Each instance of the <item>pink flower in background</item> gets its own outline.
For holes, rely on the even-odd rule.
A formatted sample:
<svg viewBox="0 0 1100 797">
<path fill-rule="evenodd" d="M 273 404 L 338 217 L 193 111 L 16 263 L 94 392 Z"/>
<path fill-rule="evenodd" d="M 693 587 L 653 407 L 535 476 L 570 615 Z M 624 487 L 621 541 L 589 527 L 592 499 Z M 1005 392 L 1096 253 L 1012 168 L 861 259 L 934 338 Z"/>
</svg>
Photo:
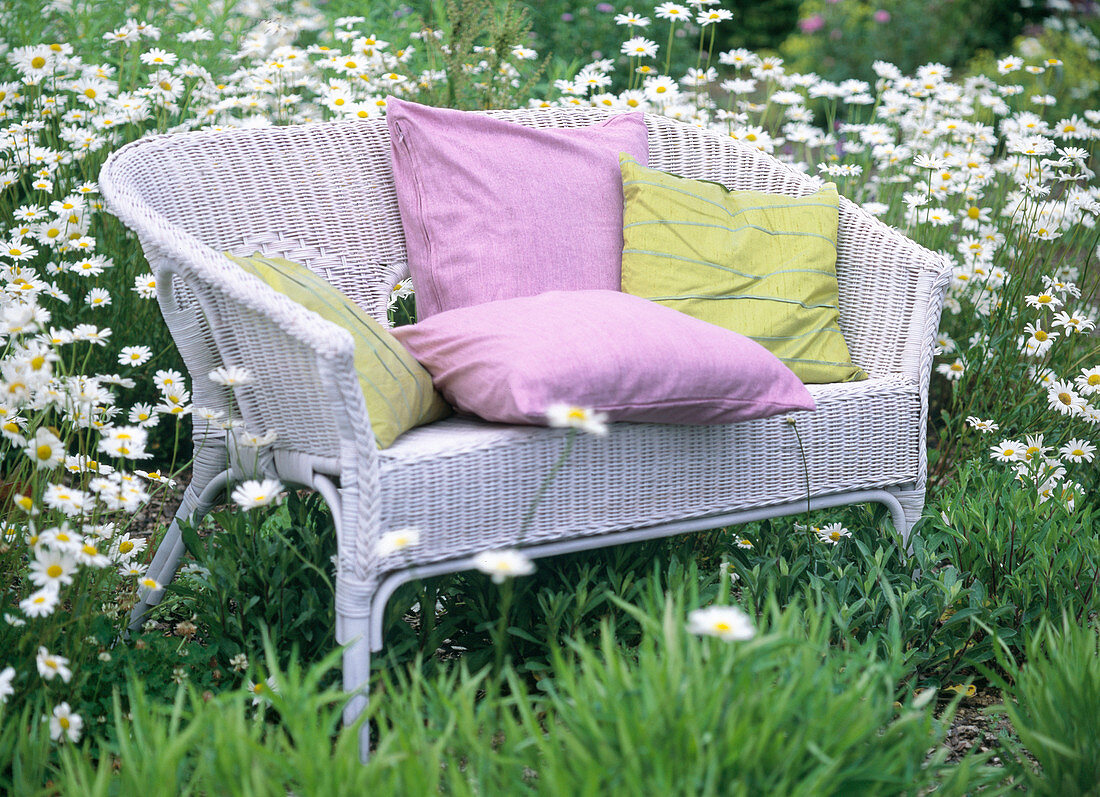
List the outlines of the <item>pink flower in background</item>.
<svg viewBox="0 0 1100 797">
<path fill-rule="evenodd" d="M 615 11 L 615 8 L 609 3 L 603 2 L 605 3 L 599 3 L 595 6 L 597 11 L 603 13 L 610 13 Z"/>
<path fill-rule="evenodd" d="M 801 19 L 798 24 L 802 32 L 806 34 L 812 34 L 823 28 L 825 24 L 824 18 L 820 14 L 816 14 L 810 17 Z"/>
<path fill-rule="evenodd" d="M 882 9 L 874 11 L 873 17 L 875 21 L 881 24 L 884 24 L 889 22 L 891 18 L 890 12 Z"/>
</svg>

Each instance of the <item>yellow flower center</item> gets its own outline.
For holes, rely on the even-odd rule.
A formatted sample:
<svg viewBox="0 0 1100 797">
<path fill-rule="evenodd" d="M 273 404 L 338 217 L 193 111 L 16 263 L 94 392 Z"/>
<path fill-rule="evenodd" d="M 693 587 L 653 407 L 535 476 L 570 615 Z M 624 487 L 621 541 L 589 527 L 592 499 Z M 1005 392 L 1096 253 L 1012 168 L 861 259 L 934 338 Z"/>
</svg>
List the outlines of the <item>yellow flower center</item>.
<svg viewBox="0 0 1100 797">
<path fill-rule="evenodd" d="M 63 573 L 63 568 L 57 564 L 53 564 L 47 568 L 46 574 L 51 578 L 59 578 Z"/>
<path fill-rule="evenodd" d="M 725 622 L 717 622 L 714 627 L 717 631 L 723 632 L 727 632 L 731 630 L 731 626 Z"/>
<path fill-rule="evenodd" d="M 31 60 L 31 64 L 32 68 L 36 69 L 40 69 L 44 67 L 46 63 L 45 57 L 40 56 L 36 56 Z"/>
<path fill-rule="evenodd" d="M 1093 374 L 1088 377 L 1087 384 L 1090 386 L 1095 386 L 1100 385 L 1100 374 Z"/>
<path fill-rule="evenodd" d="M 980 218 L 980 208 L 972 206 L 968 208 L 967 214 L 969 218 L 975 220 Z"/>
<path fill-rule="evenodd" d="M 1058 400 L 1065 405 L 1068 406 L 1072 405 L 1072 396 L 1068 393 L 1062 392 L 1058 394 Z"/>
<path fill-rule="evenodd" d="M 118 549 L 120 553 L 124 554 L 128 553 L 133 550 L 134 546 L 133 542 L 129 540 L 125 540 L 120 543 Z"/>
<path fill-rule="evenodd" d="M 1073 456 L 1084 456 L 1084 452 L 1081 448 L 1077 448 L 1073 450 L 1072 449 L 1071 454 Z"/>
<path fill-rule="evenodd" d="M 70 720 L 66 717 L 62 715 L 59 719 L 59 724 L 64 730 L 68 730 L 70 727 Z"/>
<path fill-rule="evenodd" d="M 952 363 L 949 368 L 953 371 L 960 371 L 960 372 L 964 370 L 962 365 L 958 363 Z"/>
<path fill-rule="evenodd" d="M 62 45 L 58 43 L 53 43 L 48 46 L 52 52 L 62 52 Z"/>
<path fill-rule="evenodd" d="M 52 455 L 52 447 L 47 444 L 37 446 L 36 453 L 37 458 L 41 460 L 48 460 Z"/>
<path fill-rule="evenodd" d="M 1034 336 L 1038 341 L 1043 342 L 1047 340 L 1049 336 L 1044 330 L 1038 329 L 1034 334 Z"/>
</svg>

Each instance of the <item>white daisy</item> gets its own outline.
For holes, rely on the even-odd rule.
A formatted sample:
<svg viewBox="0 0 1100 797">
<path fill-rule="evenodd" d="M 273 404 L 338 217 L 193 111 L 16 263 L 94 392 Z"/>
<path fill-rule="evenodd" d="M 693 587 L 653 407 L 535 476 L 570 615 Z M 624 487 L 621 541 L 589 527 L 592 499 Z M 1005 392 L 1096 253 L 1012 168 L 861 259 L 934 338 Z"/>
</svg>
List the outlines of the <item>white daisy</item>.
<svg viewBox="0 0 1100 797">
<path fill-rule="evenodd" d="M 15 693 L 12 684 L 15 675 L 15 671 L 13 667 L 9 666 L 0 671 L 0 703 L 5 703 L 8 697 Z"/>
<path fill-rule="evenodd" d="M 598 435 L 607 435 L 606 415 L 593 410 L 563 403 L 556 403 L 547 408 L 546 414 L 549 425 L 553 427 L 575 428 L 588 433 Z"/>
<path fill-rule="evenodd" d="M 473 558 L 474 565 L 478 570 L 491 576 L 493 582 L 499 584 L 508 578 L 528 575 L 534 571 L 535 567 L 532 561 L 520 551 L 513 549 L 508 550 L 488 551 L 477 554 Z"/>
<path fill-rule="evenodd" d="M 71 679 L 72 673 L 69 667 L 69 660 L 64 657 L 52 654 L 44 647 L 39 647 L 38 653 L 36 657 L 36 663 L 38 671 L 42 678 L 46 680 L 51 680 L 56 677 L 60 677 L 63 682 L 68 683 Z"/>
<path fill-rule="evenodd" d="M 386 556 L 409 547 L 419 544 L 420 538 L 420 530 L 413 528 L 404 528 L 386 532 L 378 540 L 375 550 L 378 556 Z"/>
<path fill-rule="evenodd" d="M 1066 460 L 1073 462 L 1079 462 L 1083 461 L 1091 463 L 1094 458 L 1096 448 L 1090 441 L 1074 438 L 1069 441 L 1059 449 L 1059 454 Z"/>
<path fill-rule="evenodd" d="M 755 636 L 756 630 L 749 616 L 739 608 L 732 606 L 711 606 L 689 612 L 687 631 L 699 635 L 715 636 L 725 641 L 750 640 Z"/>
<path fill-rule="evenodd" d="M 63 742 L 67 740 L 74 743 L 79 741 L 83 726 L 83 718 L 72 710 L 67 702 L 61 702 L 53 711 L 49 719 L 51 740 Z"/>
<path fill-rule="evenodd" d="M 270 479 L 264 479 L 263 481 L 251 480 L 243 482 L 233 490 L 231 498 L 237 505 L 246 510 L 268 505 L 276 501 L 280 496 L 284 488 L 278 480 Z"/>
<path fill-rule="evenodd" d="M 1067 381 L 1061 380 L 1055 380 L 1048 388 L 1048 406 L 1061 414 L 1068 415 L 1074 415 L 1082 412 L 1087 401 L 1074 390 L 1073 385 Z"/>
</svg>

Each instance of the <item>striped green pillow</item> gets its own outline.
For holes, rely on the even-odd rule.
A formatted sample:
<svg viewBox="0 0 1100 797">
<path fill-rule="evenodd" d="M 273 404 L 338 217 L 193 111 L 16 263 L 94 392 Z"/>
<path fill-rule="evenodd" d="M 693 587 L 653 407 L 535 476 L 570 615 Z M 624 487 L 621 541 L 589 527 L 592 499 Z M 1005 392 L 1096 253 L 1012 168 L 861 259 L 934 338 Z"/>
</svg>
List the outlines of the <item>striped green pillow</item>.
<svg viewBox="0 0 1100 797">
<path fill-rule="evenodd" d="M 227 252 L 226 256 L 249 273 L 259 278 L 275 290 L 349 332 L 354 340 L 354 360 L 373 431 L 379 448 L 387 448 L 404 432 L 416 426 L 437 420 L 450 414 L 450 407 L 434 389 L 430 375 L 389 331 L 368 316 L 354 302 L 309 268 L 293 262 L 256 253 L 249 257 L 239 257 Z"/>
<path fill-rule="evenodd" d="M 827 184 L 810 196 L 798 197 L 747 191 L 729 191 L 720 184 L 683 178 L 641 166 L 627 154 L 620 155 L 624 194 L 624 247 L 622 265 L 622 290 L 681 311 L 689 315 L 748 336 L 774 353 L 806 384 L 866 379 L 867 375 L 853 363 L 838 324 L 838 288 L 835 270 L 839 198 L 834 184 Z"/>
</svg>

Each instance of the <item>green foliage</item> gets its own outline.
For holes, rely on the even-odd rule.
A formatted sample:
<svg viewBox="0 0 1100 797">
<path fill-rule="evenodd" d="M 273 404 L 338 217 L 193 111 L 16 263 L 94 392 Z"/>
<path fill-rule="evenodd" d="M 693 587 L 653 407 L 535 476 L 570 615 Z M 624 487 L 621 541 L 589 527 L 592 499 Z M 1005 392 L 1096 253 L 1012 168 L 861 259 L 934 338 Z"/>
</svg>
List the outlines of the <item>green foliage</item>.
<svg viewBox="0 0 1100 797">
<path fill-rule="evenodd" d="M 975 0 L 966 3 L 942 0 L 804 0 L 799 15 L 799 32 L 790 36 L 781 46 L 781 52 L 798 71 L 815 72 L 829 79 L 857 78 L 873 81 L 872 61 L 885 58 L 908 74 L 920 65 L 936 60 L 949 66 L 960 66 L 981 48 L 1001 53 L 1029 20 L 1035 20 L 1043 11 L 1015 0 Z"/>
<path fill-rule="evenodd" d="M 895 710 L 894 691 L 900 669 L 896 661 L 878 658 L 872 648 L 860 645 L 847 652 L 828 646 L 833 633 L 829 619 L 793 606 L 782 612 L 772 606 L 771 632 L 747 643 L 689 637 L 684 627 L 684 594 L 649 594 L 644 608 L 622 606 L 644 629 L 640 645 L 626 654 L 607 625 L 597 645 L 572 645 L 574 660 L 556 656 L 556 677 L 550 689 L 545 733 L 536 733 L 538 719 L 525 714 L 529 729 L 547 764 L 539 769 L 539 784 L 551 793 L 772 794 L 889 794 L 932 787 L 944 771 L 945 750 L 939 746 L 951 708 L 936 720 L 927 693 Z"/>
<path fill-rule="evenodd" d="M 530 19 L 526 12 L 509 0 L 500 4 L 494 0 L 446 0 L 438 1 L 433 4 L 442 35 L 440 39 L 430 35 L 423 38 L 429 70 L 441 70 L 447 79 L 437 83 L 422 85 L 416 99 L 427 104 L 471 110 L 516 107 L 524 104 L 541 70 L 537 69 L 523 77 L 521 70 L 523 60 L 515 53 L 516 46 L 526 47 L 530 37 Z"/>
<path fill-rule="evenodd" d="M 328 687 L 335 656 L 303 669 L 293 656 L 283 668 L 269 643 L 266 663 L 273 688 L 256 696 L 245 688 L 212 697 L 181 687 L 172 701 L 154 701 L 135 680 L 127 684 L 130 714 L 119 699 L 111 711 L 116 736 L 110 754 L 93 761 L 79 748 L 63 747 L 53 765 L 33 758 L 34 739 L 18 741 L 23 760 L 34 764 L 26 793 L 36 793 L 47 778 L 58 793 L 90 795 L 146 793 L 150 784 L 171 793 L 268 794 L 392 793 L 396 794 L 595 793 L 635 791 L 675 794 L 841 793 L 886 794 L 932 789 L 949 795 L 994 784 L 1001 777 L 977 756 L 948 768 L 942 740 L 954 706 L 937 716 L 931 692 L 894 704 L 897 663 L 866 649 L 829 649 L 829 620 L 795 609 L 771 612 L 772 631 L 750 642 L 729 643 L 688 635 L 682 617 L 694 599 L 689 588 L 675 591 L 670 600 L 657 588 L 640 597 L 640 605 L 619 604 L 643 629 L 638 648 L 623 647 L 611 623 L 604 623 L 597 642 L 576 642 L 554 656 L 552 688 L 536 695 L 512 669 L 499 681 L 460 665 L 428 678 L 417 667 L 382 674 L 366 716 L 379 730 L 370 765 L 360 766 L 356 752 L 358 727 L 339 728 L 345 695 Z M 16 735 L 0 729 L 0 743 Z"/>
<path fill-rule="evenodd" d="M 218 530 L 202 538 L 193 527 L 183 527 L 183 541 L 198 566 L 168 588 L 178 599 L 168 605 L 172 612 L 192 617 L 205 635 L 206 652 L 225 668 L 231 667 L 231 658 L 242 653 L 251 657 L 261 650 L 262 635 L 267 630 L 282 662 L 296 648 L 306 661 L 317 661 L 335 647 L 332 614 L 334 593 L 331 561 L 336 547 L 334 523 L 317 493 L 301 496 L 291 490 L 282 506 L 270 511 L 220 511 L 212 517 Z"/>
<path fill-rule="evenodd" d="M 1100 736 L 1100 623 L 1080 624 L 1064 617 L 1060 624 L 1045 622 L 1029 637 L 1024 653 L 1026 663 L 1021 665 L 1009 651 L 999 658 L 1002 667 L 1015 675 L 1013 683 L 997 678 L 1005 691 L 1004 711 L 1009 716 L 1023 746 L 1040 764 L 1038 773 L 1018 746 L 1014 767 L 1028 786 L 1029 793 L 1057 796 L 1100 794 L 1100 750 L 1095 742 Z"/>
<path fill-rule="evenodd" d="M 1100 610 L 1100 538 L 1095 505 L 1088 502 L 1071 512 L 1062 501 L 1050 500 L 1042 503 L 1036 494 L 1018 487 L 1012 474 L 973 462 L 960 467 L 957 480 L 946 486 L 943 495 L 944 517 L 930 516 L 926 529 L 943 536 L 948 560 L 960 571 L 965 588 L 979 588 L 989 606 L 1008 610 L 1008 616 L 1001 618 L 1000 624 L 1009 630 L 1022 633 L 1044 619 L 1050 620 L 1064 615 L 1079 624 Z"/>
</svg>

